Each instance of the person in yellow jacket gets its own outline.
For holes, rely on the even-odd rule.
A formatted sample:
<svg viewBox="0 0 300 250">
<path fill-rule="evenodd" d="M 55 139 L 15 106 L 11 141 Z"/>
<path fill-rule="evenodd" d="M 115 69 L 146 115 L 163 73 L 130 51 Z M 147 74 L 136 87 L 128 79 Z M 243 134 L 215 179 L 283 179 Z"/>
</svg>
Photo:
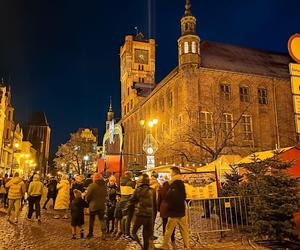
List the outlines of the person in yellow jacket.
<svg viewBox="0 0 300 250">
<path fill-rule="evenodd" d="M 20 177 L 18 172 L 16 172 L 13 177 L 10 181 L 6 183 L 5 187 L 8 188 L 8 194 L 9 204 L 7 212 L 7 220 L 10 221 L 11 213 L 12 209 L 14 208 L 15 213 L 14 214 L 15 218 L 14 222 L 17 223 L 18 221 L 20 210 L 21 204 L 21 200 L 24 195 L 26 190 L 25 185 L 22 178 Z"/>
<path fill-rule="evenodd" d="M 38 174 L 36 174 L 33 176 L 33 180 L 34 181 L 30 182 L 28 190 L 28 196 L 29 205 L 28 215 L 27 217 L 30 221 L 33 213 L 33 211 L 35 211 L 38 222 L 40 222 L 40 215 L 41 217 L 40 210 L 40 201 L 42 196 L 43 190 L 43 185 Z M 34 208 L 35 206 L 35 210 Z"/>
<path fill-rule="evenodd" d="M 68 208 L 69 210 L 70 200 L 70 184 L 66 176 L 62 176 L 61 180 L 59 184 L 57 184 L 57 188 L 58 192 L 57 197 L 55 203 L 54 209 L 58 211 L 60 212 L 58 213 L 64 213 L 64 214 L 63 218 L 67 219 L 68 218 L 67 213 Z M 59 218 L 60 218 L 59 214 L 57 214 L 54 218 L 58 219 Z"/>
</svg>

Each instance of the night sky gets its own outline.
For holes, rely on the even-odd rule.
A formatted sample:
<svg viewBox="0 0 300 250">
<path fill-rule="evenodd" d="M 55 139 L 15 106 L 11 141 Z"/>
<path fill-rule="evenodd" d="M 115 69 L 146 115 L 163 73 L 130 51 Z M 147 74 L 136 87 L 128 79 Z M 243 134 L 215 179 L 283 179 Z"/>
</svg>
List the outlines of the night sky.
<svg viewBox="0 0 300 250">
<path fill-rule="evenodd" d="M 184 0 L 152 0 L 150 4 L 148 0 L 84 0 L 0 0 L 0 74 L 12 87 L 12 95 L 16 121 L 25 123 L 30 113 L 34 111 L 45 111 L 52 130 L 51 147 L 52 153 L 56 152 L 57 145 L 66 141 L 70 133 L 81 127 L 98 127 L 102 136 L 109 102 L 109 95 L 113 96 L 113 106 L 117 118 L 120 114 L 119 47 L 123 43 L 125 35 L 135 33 L 134 27 L 137 26 L 146 36 L 150 35 L 157 39 L 156 67 L 156 80 L 160 80 L 177 65 L 177 40 L 180 34 L 180 19 L 184 12 Z M 197 19 L 197 30 L 202 40 L 209 40 L 286 53 L 288 38 L 294 33 L 300 33 L 300 0 L 191 0 L 193 13 Z M 149 21 L 149 5 L 151 5 L 151 21 Z"/>
</svg>

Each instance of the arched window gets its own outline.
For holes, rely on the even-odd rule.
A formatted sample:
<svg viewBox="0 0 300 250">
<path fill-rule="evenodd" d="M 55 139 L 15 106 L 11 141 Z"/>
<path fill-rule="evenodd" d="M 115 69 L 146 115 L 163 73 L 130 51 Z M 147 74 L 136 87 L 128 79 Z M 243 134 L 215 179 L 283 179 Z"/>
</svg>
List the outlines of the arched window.
<svg viewBox="0 0 300 250">
<path fill-rule="evenodd" d="M 183 45 L 179 44 L 179 55 L 182 55 L 182 46 Z"/>
<path fill-rule="evenodd" d="M 189 53 L 189 46 L 188 42 L 184 42 L 184 53 L 186 53 L 184 54 Z"/>
<path fill-rule="evenodd" d="M 192 43 L 192 53 L 196 53 L 196 43 L 194 40 Z"/>
</svg>

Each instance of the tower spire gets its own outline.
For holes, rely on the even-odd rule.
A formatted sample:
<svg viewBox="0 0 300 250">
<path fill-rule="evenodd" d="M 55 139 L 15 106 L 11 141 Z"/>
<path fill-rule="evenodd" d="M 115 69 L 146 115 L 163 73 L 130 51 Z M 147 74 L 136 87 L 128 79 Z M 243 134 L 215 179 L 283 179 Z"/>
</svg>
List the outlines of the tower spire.
<svg viewBox="0 0 300 250">
<path fill-rule="evenodd" d="M 191 16 L 192 15 L 191 10 L 191 5 L 190 0 L 186 0 L 185 9 L 185 16 Z"/>
<path fill-rule="evenodd" d="M 112 97 L 110 95 L 110 103 L 109 108 L 109 112 L 113 112 L 112 107 Z"/>
</svg>

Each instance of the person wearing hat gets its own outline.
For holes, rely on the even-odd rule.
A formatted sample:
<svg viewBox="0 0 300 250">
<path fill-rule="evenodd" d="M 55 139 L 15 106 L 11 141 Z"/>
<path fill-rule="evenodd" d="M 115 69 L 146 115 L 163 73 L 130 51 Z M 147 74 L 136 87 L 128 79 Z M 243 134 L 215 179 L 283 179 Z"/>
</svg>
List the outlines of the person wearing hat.
<svg viewBox="0 0 300 250">
<path fill-rule="evenodd" d="M 144 174 L 139 177 L 137 183 L 136 188 L 130 200 L 130 203 L 134 208 L 136 219 L 134 223 L 132 233 L 132 237 L 141 245 L 140 241 L 137 235 L 137 232 L 142 225 L 143 227 L 143 240 L 144 244 L 143 249 L 148 250 L 149 248 L 149 241 L 153 234 L 153 225 L 152 227 L 153 219 L 153 207 L 155 204 L 155 198 L 153 190 L 150 187 L 150 182 L 148 174 Z"/>
<path fill-rule="evenodd" d="M 86 199 L 89 205 L 90 214 L 89 217 L 89 232 L 87 236 L 87 238 L 92 238 L 93 236 L 93 232 L 94 226 L 95 218 L 97 215 L 99 219 L 101 224 L 102 237 L 102 241 L 106 239 L 106 225 L 104 217 L 105 213 L 105 205 L 107 194 L 107 189 L 106 184 L 103 178 L 101 173 L 95 173 L 93 176 L 93 183 L 89 185 L 87 191 L 86 195 Z"/>
<path fill-rule="evenodd" d="M 40 202 L 43 191 L 43 184 L 40 180 L 40 178 L 38 174 L 35 174 L 33 177 L 32 183 L 31 181 L 28 188 L 28 195 L 29 207 L 27 219 L 30 220 L 34 211 L 35 211 L 37 220 L 40 222 L 41 213 L 40 212 Z"/>
</svg>

